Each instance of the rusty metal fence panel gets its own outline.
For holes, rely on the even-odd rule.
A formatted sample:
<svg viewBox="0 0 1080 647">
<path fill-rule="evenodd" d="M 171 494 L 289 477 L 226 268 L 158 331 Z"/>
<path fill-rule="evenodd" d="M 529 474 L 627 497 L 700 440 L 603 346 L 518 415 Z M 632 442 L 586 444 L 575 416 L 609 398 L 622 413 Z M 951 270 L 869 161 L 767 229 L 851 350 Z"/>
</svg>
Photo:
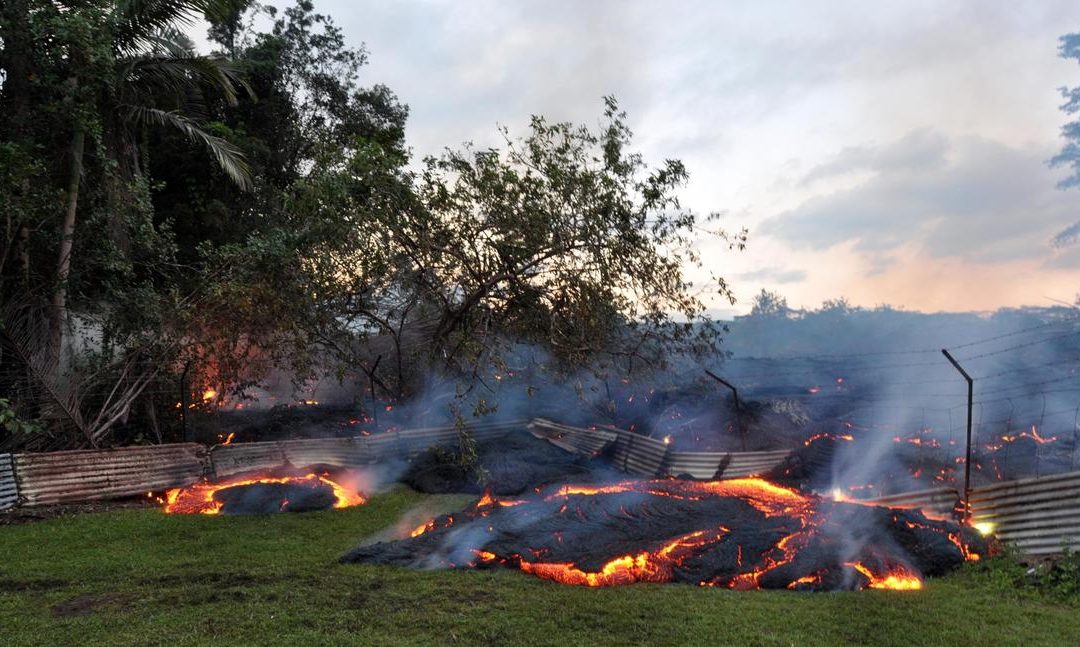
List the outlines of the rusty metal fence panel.
<svg viewBox="0 0 1080 647">
<path fill-rule="evenodd" d="M 443 427 L 423 428 L 384 432 L 365 438 L 375 460 L 383 460 L 391 458 L 411 458 L 434 446 L 445 446 L 457 443 L 462 429 L 453 426 Z M 464 426 L 464 431 L 475 441 L 483 441 L 504 436 L 515 431 L 524 429 L 527 423 L 523 421 L 511 421 L 502 423 L 469 423 Z"/>
<path fill-rule="evenodd" d="M 279 442 L 251 442 L 214 446 L 209 453 L 213 475 L 219 478 L 250 471 L 274 469 L 284 466 L 286 462 L 285 453 Z"/>
<path fill-rule="evenodd" d="M 365 436 L 351 438 L 335 438 L 282 441 L 280 445 L 285 459 L 291 464 L 298 467 L 320 464 L 332 465 L 342 467 L 356 467 L 372 463 L 375 458 Z"/>
<path fill-rule="evenodd" d="M 251 471 L 275 469 L 287 466 L 302 467 L 313 465 L 326 465 L 342 467 L 355 467 L 370 464 L 375 459 L 365 437 L 303 439 L 283 441 L 241 443 L 215 446 L 209 451 L 213 474 L 218 478 Z"/>
<path fill-rule="evenodd" d="M 675 452 L 663 441 L 615 428 L 588 429 L 569 426 L 542 419 L 534 419 L 529 427 L 533 434 L 569 451 L 595 456 L 614 442 L 613 460 L 615 467 L 631 474 L 650 477 L 655 476 L 689 474 L 695 478 L 712 479 L 723 465 L 722 478 L 744 477 L 763 473 L 779 464 L 790 452 L 786 450 L 755 452 Z"/>
<path fill-rule="evenodd" d="M 46 453 L 13 455 L 15 479 L 21 499 L 29 506 L 96 500 L 136 495 L 150 491 L 189 485 L 200 479 L 204 473 L 205 450 L 200 444 L 180 444 L 130 447 L 114 449 L 65 451 Z"/>
<path fill-rule="evenodd" d="M 15 506 L 18 501 L 18 492 L 15 479 L 13 463 L 11 454 L 4 453 L 0 453 L 0 510 L 8 509 Z"/>
<path fill-rule="evenodd" d="M 1001 541 L 1012 545 L 1023 554 L 1036 556 L 1058 553 L 1065 547 L 1075 550 L 1080 548 L 1080 471 L 1050 476 L 1022 479 L 972 489 L 970 500 L 973 521 L 977 524 L 986 524 Z"/>
<path fill-rule="evenodd" d="M 957 508 L 960 501 L 960 495 L 958 491 L 952 488 L 945 487 L 901 493 L 868 499 L 865 501 L 888 507 L 908 508 L 922 510 L 936 516 L 950 516 Z"/>
</svg>

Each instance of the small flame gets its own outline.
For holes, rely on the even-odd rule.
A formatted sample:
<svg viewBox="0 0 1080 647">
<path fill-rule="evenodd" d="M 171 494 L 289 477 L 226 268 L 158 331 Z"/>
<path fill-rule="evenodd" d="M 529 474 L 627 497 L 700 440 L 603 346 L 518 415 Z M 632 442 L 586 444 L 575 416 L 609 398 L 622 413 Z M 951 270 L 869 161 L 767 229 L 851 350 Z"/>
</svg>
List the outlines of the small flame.
<svg viewBox="0 0 1080 647">
<path fill-rule="evenodd" d="M 923 586 L 922 578 L 902 567 L 896 567 L 883 576 L 877 576 L 863 564 L 856 562 L 850 562 L 845 564 L 851 567 L 866 577 L 869 581 L 869 588 L 896 590 L 920 590 Z"/>
<path fill-rule="evenodd" d="M 412 530 L 409 534 L 410 537 L 416 537 L 435 528 L 435 521 L 436 520 L 432 519 L 419 526 Z"/>
</svg>

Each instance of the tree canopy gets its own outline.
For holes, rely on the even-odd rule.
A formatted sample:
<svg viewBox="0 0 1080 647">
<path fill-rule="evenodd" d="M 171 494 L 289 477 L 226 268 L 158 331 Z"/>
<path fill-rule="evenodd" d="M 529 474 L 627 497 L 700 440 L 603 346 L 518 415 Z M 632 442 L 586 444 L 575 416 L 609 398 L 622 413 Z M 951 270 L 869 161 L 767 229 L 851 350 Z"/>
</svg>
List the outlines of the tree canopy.
<svg viewBox="0 0 1080 647">
<path fill-rule="evenodd" d="M 681 204 L 678 195 L 689 173 L 678 159 L 651 164 L 634 150 L 626 116 L 614 98 L 604 98 L 597 127 L 533 118 L 526 133 L 502 131 L 503 145 L 485 150 L 467 146 L 415 161 L 405 139 L 408 109 L 387 86 L 363 83 L 368 51 L 350 44 L 334 22 L 303 0 L 280 11 L 248 0 L 50 1 L 9 0 L 0 13 L 0 107 L 0 208 L 5 216 L 0 273 L 4 323 L 0 375 L 14 412 L 48 430 L 53 445 L 132 441 L 123 423 L 136 419 L 162 439 L 158 421 L 171 419 L 179 388 L 235 395 L 281 368 L 300 380 L 317 375 L 365 377 L 391 399 L 416 394 L 431 373 L 474 384 L 524 344 L 541 350 L 559 371 L 593 370 L 624 374 L 661 364 L 674 353 L 715 352 L 722 330 L 705 314 L 709 299 L 733 297 L 720 275 L 695 285 L 687 271 L 709 275 L 695 245 L 702 236 L 719 236 L 741 249 L 746 232 L 727 234 Z M 213 52 L 198 53 L 186 33 L 199 17 L 208 20 Z"/>
<path fill-rule="evenodd" d="M 1058 182 L 1059 188 L 1066 189 L 1080 187 L 1080 117 L 1080 87 L 1063 87 L 1059 89 L 1066 102 L 1059 108 L 1072 118 L 1060 130 L 1065 143 L 1062 150 L 1049 161 L 1051 167 L 1069 167 L 1070 174 Z M 1080 63 L 1080 33 L 1072 33 L 1060 37 L 1059 56 L 1066 59 L 1072 59 Z M 1054 244 L 1060 246 L 1073 243 L 1080 238 L 1080 221 L 1055 235 Z"/>
</svg>

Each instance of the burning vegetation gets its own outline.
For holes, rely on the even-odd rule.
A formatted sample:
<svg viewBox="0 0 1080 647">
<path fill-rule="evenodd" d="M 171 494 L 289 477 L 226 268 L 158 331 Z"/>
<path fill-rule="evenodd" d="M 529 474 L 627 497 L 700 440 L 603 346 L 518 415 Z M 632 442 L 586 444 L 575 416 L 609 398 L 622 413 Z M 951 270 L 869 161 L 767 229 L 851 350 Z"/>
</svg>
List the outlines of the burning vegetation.
<svg viewBox="0 0 1080 647">
<path fill-rule="evenodd" d="M 924 576 L 941 575 L 986 552 L 986 546 L 977 533 L 951 522 L 930 519 L 920 512 L 832 501 L 754 477 L 719 481 L 633 480 L 604 485 L 554 485 L 537 488 L 519 498 L 501 499 L 487 493 L 462 512 L 439 517 L 422 524 L 401 540 L 359 547 L 341 558 L 346 562 L 393 564 L 415 567 L 470 568 L 508 567 L 568 585 L 609 586 L 645 582 L 679 582 L 735 589 L 852 590 L 869 588 L 921 589 Z"/>
</svg>

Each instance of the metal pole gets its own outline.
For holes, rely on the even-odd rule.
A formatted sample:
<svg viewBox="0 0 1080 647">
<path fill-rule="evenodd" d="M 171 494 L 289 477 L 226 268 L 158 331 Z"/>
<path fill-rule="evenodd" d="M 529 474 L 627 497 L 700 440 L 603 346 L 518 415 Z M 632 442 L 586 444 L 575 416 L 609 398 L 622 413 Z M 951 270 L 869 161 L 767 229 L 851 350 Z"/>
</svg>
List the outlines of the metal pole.
<svg viewBox="0 0 1080 647">
<path fill-rule="evenodd" d="M 187 427 L 186 420 L 187 398 L 187 384 L 186 382 L 188 373 L 192 363 L 189 360 L 185 365 L 180 380 L 180 411 L 182 442 L 187 442 Z"/>
<path fill-rule="evenodd" d="M 379 427 L 377 410 L 378 408 L 378 403 L 376 398 L 375 383 L 375 373 L 383 355 L 379 355 L 376 360 L 371 370 L 368 374 L 369 379 L 372 403 L 372 416 L 375 430 L 378 431 Z"/>
<path fill-rule="evenodd" d="M 705 373 L 731 390 L 733 394 L 735 410 L 736 422 L 742 439 L 743 451 L 747 450 L 747 437 L 745 426 L 742 419 L 742 412 L 737 390 L 735 386 L 726 380 L 705 368 Z"/>
<path fill-rule="evenodd" d="M 973 401 L 973 380 L 957 361 L 946 349 L 942 349 L 942 353 L 967 382 L 967 410 L 965 467 L 963 500 L 964 506 L 964 514 L 963 521 L 967 522 L 970 518 L 970 504 L 969 500 L 970 490 L 970 476 L 972 457 L 972 423 Z"/>
<path fill-rule="evenodd" d="M 736 387 L 729 382 L 705 368 L 705 373 L 731 390 L 733 394 L 735 407 L 737 411 L 741 409 L 737 390 Z"/>
</svg>

